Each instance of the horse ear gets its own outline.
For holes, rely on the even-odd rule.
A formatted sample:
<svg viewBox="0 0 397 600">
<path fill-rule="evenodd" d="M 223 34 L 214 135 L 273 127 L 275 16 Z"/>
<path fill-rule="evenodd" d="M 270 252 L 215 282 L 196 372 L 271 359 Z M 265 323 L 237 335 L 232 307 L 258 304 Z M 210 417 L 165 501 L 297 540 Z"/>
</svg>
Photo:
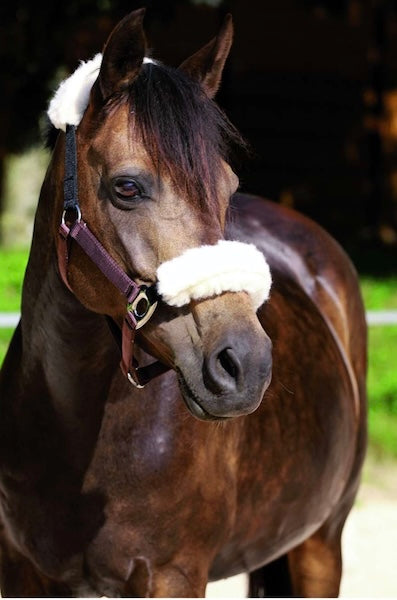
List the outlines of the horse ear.
<svg viewBox="0 0 397 600">
<path fill-rule="evenodd" d="M 228 13 L 216 37 L 197 52 L 182 63 L 179 68 L 185 72 L 191 77 L 199 81 L 207 94 L 210 98 L 214 97 L 219 87 L 224 66 L 232 44 L 233 34 L 233 29 L 232 16 Z"/>
<path fill-rule="evenodd" d="M 116 92 L 123 90 L 131 84 L 138 74 L 144 58 L 146 49 L 146 41 L 142 25 L 145 9 L 142 8 L 132 12 L 119 22 L 110 35 L 104 47 L 102 62 L 98 79 L 99 86 L 103 99 L 107 99 L 111 95 Z"/>
</svg>

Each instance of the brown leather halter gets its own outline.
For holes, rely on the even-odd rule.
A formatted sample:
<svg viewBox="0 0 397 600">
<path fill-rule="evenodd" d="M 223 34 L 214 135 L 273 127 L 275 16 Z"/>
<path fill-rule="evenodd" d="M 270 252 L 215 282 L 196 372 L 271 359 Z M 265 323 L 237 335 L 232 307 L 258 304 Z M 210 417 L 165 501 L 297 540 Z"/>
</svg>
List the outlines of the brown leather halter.
<svg viewBox="0 0 397 600">
<path fill-rule="evenodd" d="M 73 293 L 67 277 L 71 240 L 76 242 L 108 279 L 126 298 L 126 311 L 121 331 L 114 321 L 108 317 L 108 323 L 119 344 L 121 352 L 121 361 L 120 366 L 123 373 L 135 387 L 141 388 L 152 379 L 167 371 L 169 367 L 158 361 L 140 368 L 134 356 L 134 346 L 136 330 L 143 326 L 150 318 L 157 307 L 158 295 L 155 286 L 138 286 L 120 267 L 104 248 L 82 219 L 78 198 L 77 171 L 77 159 L 75 126 L 67 124 L 65 143 L 64 205 L 62 220 L 59 229 L 59 235 L 57 249 L 59 271 L 63 281 L 67 287 Z"/>
</svg>

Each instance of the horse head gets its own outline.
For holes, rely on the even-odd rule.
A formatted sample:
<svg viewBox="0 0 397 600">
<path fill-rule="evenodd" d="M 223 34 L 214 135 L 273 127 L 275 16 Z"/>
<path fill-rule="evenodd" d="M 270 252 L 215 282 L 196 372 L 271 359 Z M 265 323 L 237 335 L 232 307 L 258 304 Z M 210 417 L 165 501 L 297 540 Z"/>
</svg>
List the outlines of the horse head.
<svg viewBox="0 0 397 600">
<path fill-rule="evenodd" d="M 81 212 L 90 229 L 118 265 L 139 285 L 157 285 L 161 298 L 153 316 L 139 331 L 137 342 L 150 354 L 176 371 L 182 395 L 191 413 L 200 419 L 218 419 L 248 414 L 259 406 L 271 375 L 271 342 L 257 319 L 256 310 L 269 294 L 270 276 L 262 255 L 252 246 L 223 239 L 229 199 L 237 189 L 238 180 L 228 163 L 228 147 L 240 139 L 237 132 L 213 100 L 232 41 L 232 22 L 228 16 L 215 38 L 176 69 L 165 66 L 146 57 L 146 43 L 142 25 L 143 9 L 126 16 L 110 35 L 102 54 L 78 69 L 62 91 L 62 85 L 50 106 L 49 115 L 55 125 L 63 129 L 66 122 L 76 125 L 78 186 Z M 77 245 L 71 254 L 68 266 L 68 281 L 75 296 L 89 310 L 109 316 L 121 326 L 126 310 L 125 299 Z M 60 135 L 54 157 L 59 179 L 63 177 L 64 136 Z M 60 220 L 62 199 L 59 190 L 54 227 Z"/>
</svg>

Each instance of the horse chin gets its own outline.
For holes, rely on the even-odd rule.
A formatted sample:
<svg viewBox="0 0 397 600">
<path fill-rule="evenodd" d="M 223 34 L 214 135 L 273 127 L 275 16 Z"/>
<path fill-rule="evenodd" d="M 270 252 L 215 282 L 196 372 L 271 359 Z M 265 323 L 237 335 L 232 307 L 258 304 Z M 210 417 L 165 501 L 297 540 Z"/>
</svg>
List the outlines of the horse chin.
<svg viewBox="0 0 397 600">
<path fill-rule="evenodd" d="M 181 373 L 179 371 L 178 376 L 178 380 L 183 399 L 189 411 L 192 415 L 200 420 L 209 421 L 218 421 L 227 420 L 232 417 L 226 416 L 211 415 L 206 409 L 204 409 L 200 401 L 190 388 Z"/>
<path fill-rule="evenodd" d="M 270 382 L 271 376 L 268 377 L 265 383 L 261 394 L 258 394 L 256 402 L 241 402 L 241 398 L 236 398 L 236 403 L 233 407 L 233 403 L 228 398 L 227 407 L 223 405 L 225 399 L 210 395 L 210 398 L 204 391 L 202 396 L 194 392 L 192 388 L 187 382 L 181 371 L 177 371 L 179 387 L 185 404 L 192 415 L 202 421 L 224 421 L 247 415 L 255 411 L 261 403 L 264 393 Z M 213 407 L 213 412 L 209 412 L 207 405 Z"/>
<path fill-rule="evenodd" d="M 186 405 L 192 415 L 197 418 L 201 420 L 208 421 L 224 421 L 229 419 L 233 417 L 222 416 L 218 416 L 212 415 L 205 410 L 196 400 L 191 397 L 184 395 L 183 397 Z"/>
</svg>

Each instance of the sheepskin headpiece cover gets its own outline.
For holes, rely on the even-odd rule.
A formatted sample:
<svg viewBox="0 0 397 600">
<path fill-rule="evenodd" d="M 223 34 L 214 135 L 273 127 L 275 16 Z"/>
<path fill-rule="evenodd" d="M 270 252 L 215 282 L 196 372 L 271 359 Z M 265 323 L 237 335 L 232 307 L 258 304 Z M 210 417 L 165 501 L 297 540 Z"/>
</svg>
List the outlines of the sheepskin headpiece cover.
<svg viewBox="0 0 397 600">
<path fill-rule="evenodd" d="M 269 267 L 262 253 L 253 245 L 235 241 L 219 240 L 216 245 L 207 245 L 186 250 L 183 254 L 161 264 L 157 270 L 158 290 L 166 303 L 175 306 L 183 306 L 191 301 L 206 298 L 229 291 L 234 292 L 245 291 L 250 297 L 256 310 L 268 299 L 271 286 L 271 276 Z M 88 105 L 90 91 L 98 75 L 103 55 L 98 54 L 88 62 L 82 62 L 75 72 L 61 83 L 50 102 L 47 115 L 55 128 L 65 131 L 67 124 L 78 126 Z M 149 58 L 144 58 L 143 63 L 156 63 Z"/>
</svg>

